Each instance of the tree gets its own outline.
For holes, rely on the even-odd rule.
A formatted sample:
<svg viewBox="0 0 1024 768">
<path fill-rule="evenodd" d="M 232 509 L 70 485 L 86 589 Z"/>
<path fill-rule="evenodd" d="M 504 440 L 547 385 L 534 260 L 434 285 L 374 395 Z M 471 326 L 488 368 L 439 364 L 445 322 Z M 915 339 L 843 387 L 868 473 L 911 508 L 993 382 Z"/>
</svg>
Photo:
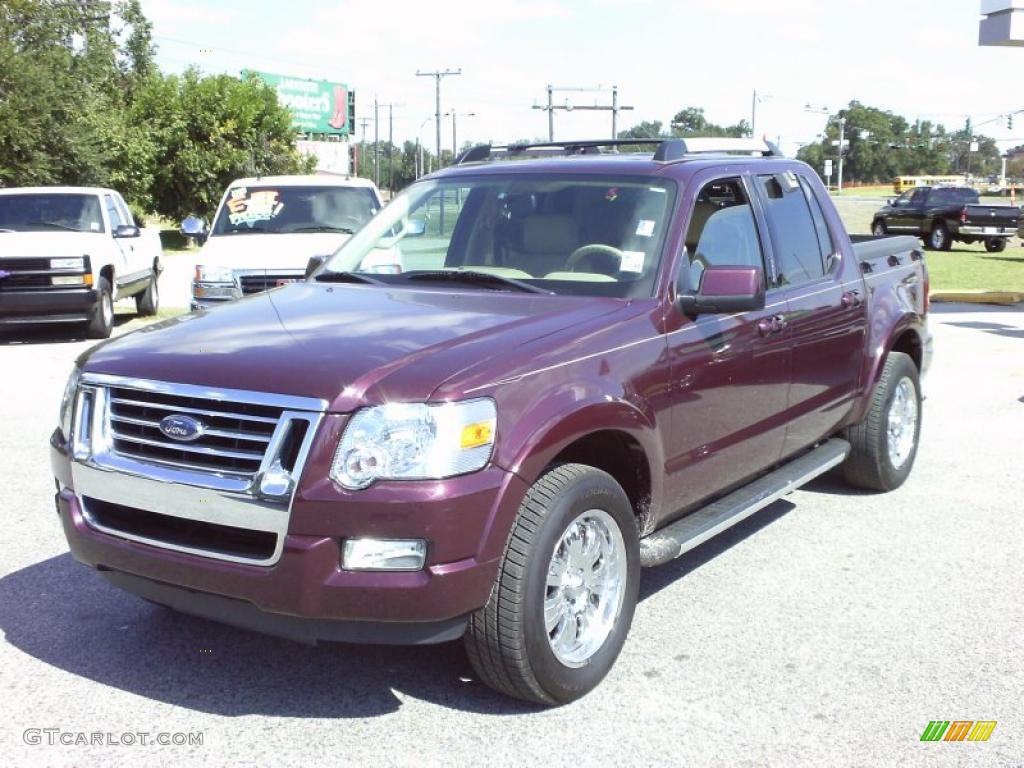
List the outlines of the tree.
<svg viewBox="0 0 1024 768">
<path fill-rule="evenodd" d="M 844 158 L 844 180 L 852 182 L 887 182 L 898 175 L 946 175 L 952 173 L 983 176 L 998 172 L 1001 160 L 994 140 L 974 133 L 969 121 L 962 130 L 949 133 L 944 126 L 920 120 L 912 125 L 901 116 L 853 101 L 848 106 L 830 117 L 822 141 L 802 147 L 796 156 L 821 172 L 825 160 L 838 158 L 839 120 L 845 119 L 844 139 L 849 143 Z M 979 144 L 977 153 L 969 153 L 972 137 Z"/>
<path fill-rule="evenodd" d="M 193 213 L 211 216 L 225 188 L 234 177 L 311 172 L 316 160 L 298 154 L 294 144 L 296 136 L 288 110 L 279 104 L 275 91 L 253 75 L 243 81 L 227 75 L 203 77 L 193 68 L 178 76 L 151 75 L 138 91 L 131 110 L 130 122 L 136 130 L 147 135 L 153 149 L 151 203 L 154 211 L 176 220 Z"/>
<path fill-rule="evenodd" d="M 138 0 L 80 0 L 60 3 L 41 0 L 8 0 L 0 5 L 0 185 L 57 184 L 108 184 L 138 179 L 145 185 L 145 174 L 133 169 L 119 175 L 115 170 L 124 160 L 144 154 L 144 148 L 134 147 L 134 139 L 125 133 L 124 114 L 133 89 L 154 67 L 149 25 L 142 14 Z M 130 186 L 124 189 L 129 194 L 141 191 Z"/>
<path fill-rule="evenodd" d="M 749 124 L 744 120 L 740 120 L 737 124 L 729 126 L 723 126 L 711 123 L 705 118 L 703 108 L 691 107 L 686 107 L 673 117 L 670 123 L 673 137 L 741 137 L 748 136 L 751 130 Z"/>
<path fill-rule="evenodd" d="M 650 138 L 659 138 L 663 137 L 662 129 L 663 125 L 661 121 L 642 121 L 641 123 L 626 130 L 619 132 L 618 137 L 624 139 L 637 138 L 635 139 Z"/>
</svg>

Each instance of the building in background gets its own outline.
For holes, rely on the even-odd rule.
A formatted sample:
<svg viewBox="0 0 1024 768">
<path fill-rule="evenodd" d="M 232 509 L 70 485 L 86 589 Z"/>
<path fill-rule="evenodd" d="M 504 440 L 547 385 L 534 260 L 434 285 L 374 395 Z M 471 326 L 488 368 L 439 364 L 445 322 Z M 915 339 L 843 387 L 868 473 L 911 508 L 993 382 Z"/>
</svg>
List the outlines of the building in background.
<svg viewBox="0 0 1024 768">
<path fill-rule="evenodd" d="M 979 27 L 979 45 L 986 46 L 1024 46 L 1024 0 L 981 0 L 981 13 L 983 17 Z"/>
<path fill-rule="evenodd" d="M 317 158 L 316 172 L 347 175 L 354 172 L 352 147 L 350 138 L 355 121 L 355 92 L 343 83 L 297 78 L 277 74 L 248 70 L 242 76 L 254 75 L 276 90 L 280 103 L 291 111 L 294 127 L 303 134 L 296 145 L 300 151 Z"/>
</svg>

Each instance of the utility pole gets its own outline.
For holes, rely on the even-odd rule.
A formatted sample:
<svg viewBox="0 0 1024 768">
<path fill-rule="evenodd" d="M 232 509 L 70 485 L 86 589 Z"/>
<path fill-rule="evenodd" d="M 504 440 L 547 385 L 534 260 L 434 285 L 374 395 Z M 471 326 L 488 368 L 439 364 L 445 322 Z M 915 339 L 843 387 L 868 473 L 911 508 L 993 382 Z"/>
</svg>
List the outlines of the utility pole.
<svg viewBox="0 0 1024 768">
<path fill-rule="evenodd" d="M 457 136 L 457 116 L 470 117 L 475 117 L 475 112 L 459 113 L 454 110 L 445 114 L 445 117 L 451 116 L 453 124 L 452 133 L 452 141 L 453 163 L 458 151 Z"/>
<path fill-rule="evenodd" d="M 379 106 L 376 96 L 374 102 L 374 129 L 373 157 L 374 179 L 374 183 L 379 189 L 379 159 L 378 155 L 379 139 Z"/>
<path fill-rule="evenodd" d="M 838 165 L 837 176 L 837 192 L 841 194 L 843 179 L 845 134 L 846 118 L 841 116 L 838 121 L 839 127 Z"/>
<path fill-rule="evenodd" d="M 393 110 L 395 106 L 403 106 L 402 104 L 388 103 L 382 103 L 378 106 L 388 108 L 388 154 L 387 152 L 388 161 L 387 172 L 388 190 L 393 192 L 393 152 L 394 148 L 393 141 Z"/>
<path fill-rule="evenodd" d="M 440 167 L 441 161 L 441 111 L 440 88 L 442 78 L 447 76 L 462 75 L 461 68 L 453 70 L 448 69 L 423 72 L 417 70 L 416 76 L 427 76 L 435 78 L 435 112 L 436 134 L 436 148 L 438 163 L 438 167 Z"/>
<path fill-rule="evenodd" d="M 751 113 L 751 138 L 756 138 L 756 116 L 758 97 L 756 89 L 753 90 Z"/>
<path fill-rule="evenodd" d="M 557 105 L 553 103 L 553 95 L 554 91 L 565 92 L 608 92 L 605 88 L 556 87 L 547 85 L 547 106 L 533 104 L 532 108 L 548 111 L 549 133 L 549 141 L 554 142 L 553 117 L 554 110 L 612 111 L 612 139 L 617 138 L 617 120 L 619 111 L 634 110 L 634 106 L 619 106 L 618 101 L 618 91 L 617 86 L 612 86 L 612 102 L 611 106 L 603 105 L 572 105 L 567 98 L 563 105 Z"/>
<path fill-rule="evenodd" d="M 368 125 L 371 120 L 368 118 L 364 117 L 359 119 L 361 126 L 361 141 L 360 148 L 365 152 L 367 135 L 366 134 Z M 359 164 L 359 154 L 358 151 L 356 155 L 355 170 L 354 175 L 358 176 Z"/>
</svg>

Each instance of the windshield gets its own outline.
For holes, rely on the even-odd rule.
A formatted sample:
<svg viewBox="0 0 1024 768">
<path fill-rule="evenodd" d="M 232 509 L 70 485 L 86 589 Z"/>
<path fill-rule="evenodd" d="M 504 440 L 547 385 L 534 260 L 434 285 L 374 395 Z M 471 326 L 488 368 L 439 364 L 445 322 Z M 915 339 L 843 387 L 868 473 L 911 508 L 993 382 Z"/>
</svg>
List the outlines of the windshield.
<svg viewBox="0 0 1024 768">
<path fill-rule="evenodd" d="M 0 195 L 0 230 L 25 231 L 54 231 L 103 232 L 104 228 L 99 201 L 95 195 L 81 194 L 27 193 L 21 194 Z"/>
<path fill-rule="evenodd" d="M 661 258 L 662 244 L 675 193 L 674 183 L 662 180 L 571 175 L 518 175 L 430 180 L 416 183 L 399 195 L 366 228 L 340 248 L 325 264 L 325 270 L 341 273 L 377 273 L 385 283 L 398 284 L 416 279 L 416 273 L 454 271 L 481 273 L 508 280 L 470 281 L 453 274 L 450 289 L 508 290 L 514 280 L 552 293 L 620 297 L 650 296 Z M 441 284 L 436 274 L 430 276 L 429 284 Z"/>
<path fill-rule="evenodd" d="M 377 213 L 379 203 L 370 187 L 306 186 L 237 186 L 230 189 L 214 224 L 212 235 L 226 235 L 251 232 L 270 233 L 321 232 L 356 232 Z"/>
</svg>

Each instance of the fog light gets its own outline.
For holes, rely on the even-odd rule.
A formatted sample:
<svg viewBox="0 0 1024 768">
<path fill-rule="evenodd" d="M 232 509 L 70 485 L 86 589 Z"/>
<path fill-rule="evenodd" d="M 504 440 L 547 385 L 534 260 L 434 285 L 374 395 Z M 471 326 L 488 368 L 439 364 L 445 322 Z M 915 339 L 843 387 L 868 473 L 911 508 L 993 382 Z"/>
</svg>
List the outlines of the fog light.
<svg viewBox="0 0 1024 768">
<path fill-rule="evenodd" d="M 371 539 L 346 539 L 343 545 L 342 567 L 347 570 L 413 571 L 422 569 L 425 563 L 426 551 L 426 541 L 421 539 L 393 540 Z"/>
</svg>

